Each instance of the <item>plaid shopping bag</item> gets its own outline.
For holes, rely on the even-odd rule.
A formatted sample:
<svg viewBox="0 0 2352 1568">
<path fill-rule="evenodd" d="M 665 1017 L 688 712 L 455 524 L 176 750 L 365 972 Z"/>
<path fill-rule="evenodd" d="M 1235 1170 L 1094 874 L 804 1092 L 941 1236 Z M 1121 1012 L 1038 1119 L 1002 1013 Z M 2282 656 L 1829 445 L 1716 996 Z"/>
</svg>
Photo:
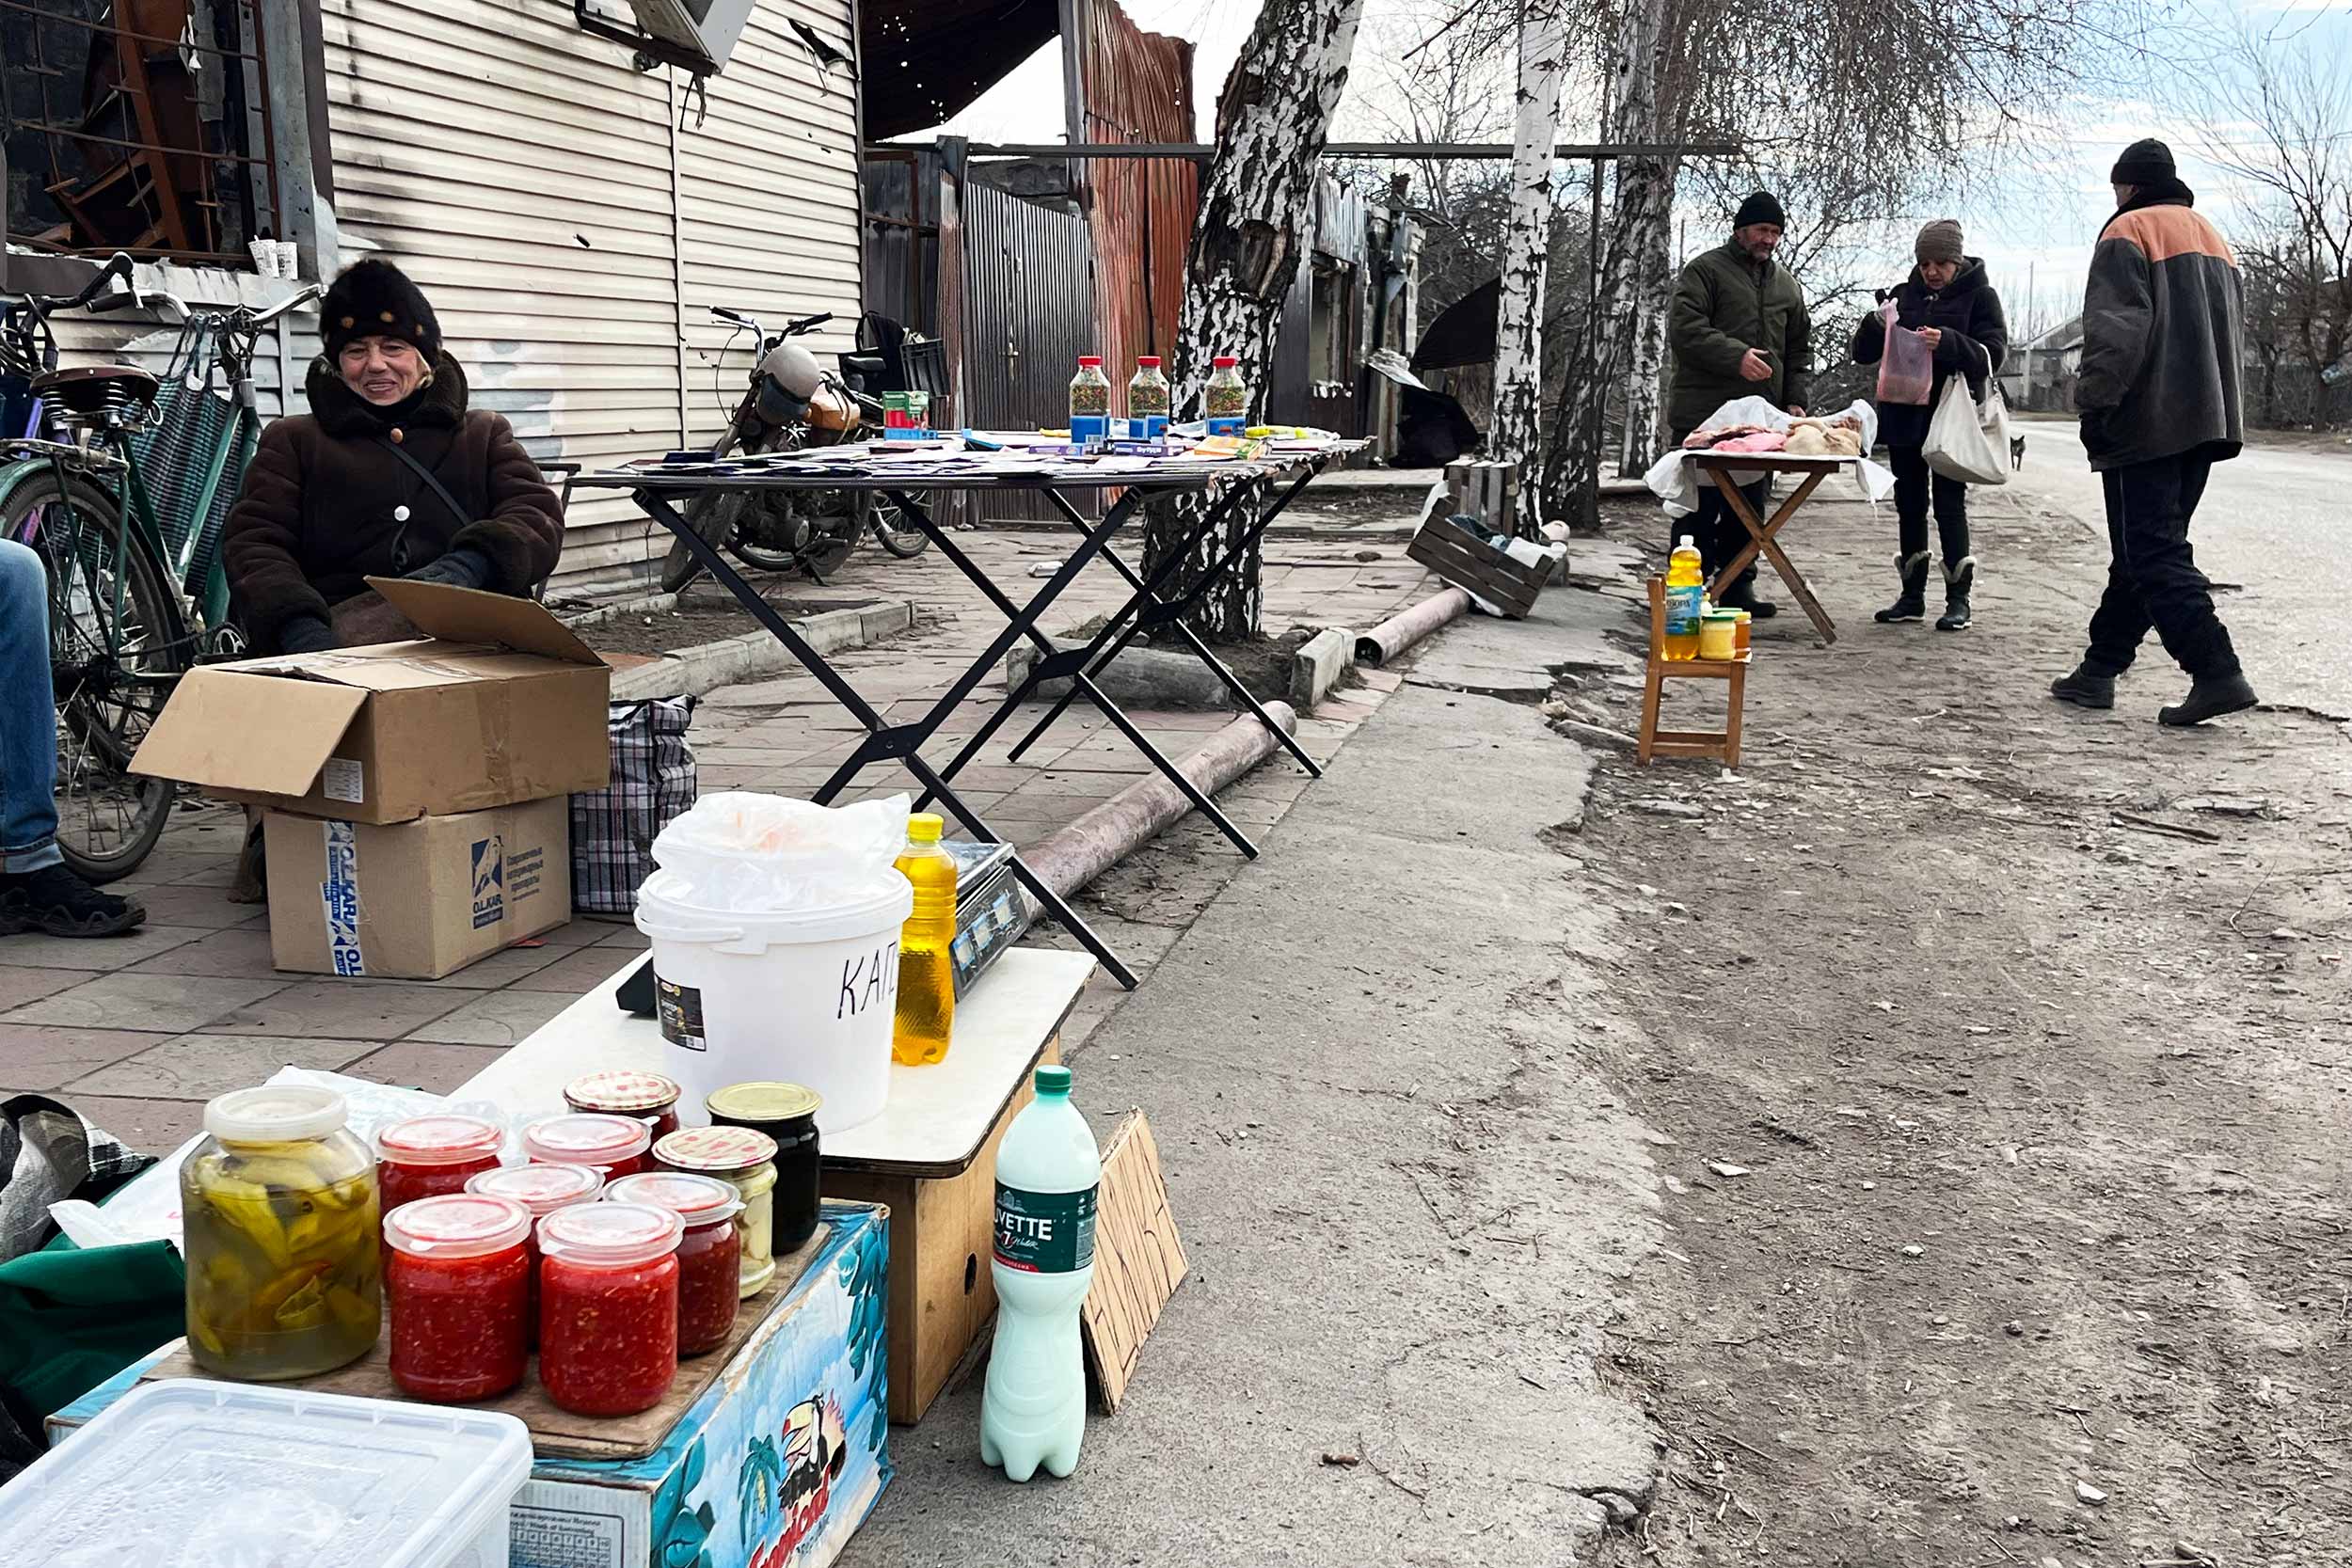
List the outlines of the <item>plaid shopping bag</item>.
<svg viewBox="0 0 2352 1568">
<path fill-rule="evenodd" d="M 604 790 L 574 794 L 570 799 L 573 903 L 576 912 L 613 915 L 633 914 L 638 887 L 656 867 L 651 851 L 656 834 L 692 805 L 698 794 L 697 769 L 687 736 L 693 705 L 691 697 L 610 705 L 611 782 Z"/>
</svg>

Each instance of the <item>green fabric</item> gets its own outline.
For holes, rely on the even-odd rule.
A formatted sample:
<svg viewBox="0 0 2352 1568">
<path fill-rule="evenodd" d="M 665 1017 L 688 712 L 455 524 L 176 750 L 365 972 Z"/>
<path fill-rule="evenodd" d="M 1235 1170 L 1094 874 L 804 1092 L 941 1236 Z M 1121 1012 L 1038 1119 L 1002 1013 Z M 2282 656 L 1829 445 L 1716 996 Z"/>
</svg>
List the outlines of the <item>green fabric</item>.
<svg viewBox="0 0 2352 1568">
<path fill-rule="evenodd" d="M 184 1273 L 175 1247 L 162 1241 L 81 1250 L 62 1236 L 46 1248 L 0 1264 L 0 1380 L 44 1418 L 183 1333 Z"/>
<path fill-rule="evenodd" d="M 1745 396 L 1761 396 L 1783 407 L 1804 404 L 1813 366 L 1809 316 L 1800 288 L 1787 269 L 1773 262 L 1759 270 L 1731 243 L 1694 257 L 1681 271 L 1670 308 L 1668 340 L 1673 361 L 1670 377 L 1668 420 L 1677 436 L 1702 425 L 1721 405 Z M 1764 350 L 1773 374 L 1769 380 L 1751 382 L 1739 375 L 1739 365 L 1750 346 Z"/>
</svg>

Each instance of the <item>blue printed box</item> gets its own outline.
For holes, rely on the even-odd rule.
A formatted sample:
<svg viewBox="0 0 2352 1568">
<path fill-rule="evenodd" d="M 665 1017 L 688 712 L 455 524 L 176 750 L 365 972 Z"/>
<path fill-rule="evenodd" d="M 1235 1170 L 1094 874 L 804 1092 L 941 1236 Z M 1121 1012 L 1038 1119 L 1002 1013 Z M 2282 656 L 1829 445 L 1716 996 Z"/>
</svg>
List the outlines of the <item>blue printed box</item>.
<svg viewBox="0 0 2352 1568">
<path fill-rule="evenodd" d="M 612 1459 L 539 1457 L 512 1511 L 511 1568 L 825 1568 L 869 1515 L 893 1473 L 886 1449 L 885 1319 L 887 1211 L 880 1205 L 827 1203 L 824 1231 L 796 1283 L 746 1307 L 767 1314 L 649 1454 Z M 51 1419 L 54 1439 L 92 1418 L 175 1352 L 167 1351 L 93 1391 Z"/>
</svg>

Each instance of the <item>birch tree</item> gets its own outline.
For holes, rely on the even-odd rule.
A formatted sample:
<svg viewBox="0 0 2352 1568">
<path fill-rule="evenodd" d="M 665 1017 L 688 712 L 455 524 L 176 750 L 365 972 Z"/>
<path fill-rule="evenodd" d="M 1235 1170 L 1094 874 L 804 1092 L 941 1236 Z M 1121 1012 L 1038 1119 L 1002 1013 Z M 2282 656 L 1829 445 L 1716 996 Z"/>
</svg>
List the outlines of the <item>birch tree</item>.
<svg viewBox="0 0 2352 1568">
<path fill-rule="evenodd" d="M 1283 302 L 1303 260 L 1320 156 L 1345 84 L 1364 0 L 1266 0 L 1219 97 L 1216 153 L 1203 174 L 1187 263 L 1186 290 L 1171 368 L 1177 418 L 1199 418 L 1214 355 L 1233 355 L 1251 391 L 1250 417 L 1262 420 Z M 1215 641 L 1237 641 L 1257 634 L 1262 606 L 1259 552 L 1254 545 L 1186 617 L 1197 632 Z M 1153 508 L 1145 528 L 1145 575 L 1157 571 L 1204 515 L 1204 502 L 1174 498 Z M 1188 589 L 1251 522 L 1250 509 L 1237 506 L 1222 530 L 1176 568 L 1167 586 L 1177 594 Z"/>
<path fill-rule="evenodd" d="M 1522 494 L 1533 499 L 1542 494 L 1544 372 L 1541 345 L 1552 225 L 1556 205 L 1553 150 L 1560 136 L 1562 91 L 1569 71 L 1566 20 L 1560 0 L 1519 0 L 1517 33 L 1518 65 L 1510 213 L 1505 230 L 1500 277 L 1493 421 L 1487 449 L 1493 456 L 1520 464 Z"/>
<path fill-rule="evenodd" d="M 1641 473 L 1655 458 L 1660 439 L 1660 389 L 1665 356 L 1666 283 L 1672 273 L 1671 224 L 1680 160 L 1670 156 L 1635 156 L 1619 160 L 1611 248 L 1614 264 L 1604 270 L 1598 321 L 1609 328 L 1607 361 L 1622 372 L 1625 407 L 1617 456 L 1620 474 Z M 1661 145 L 1677 139 L 1678 125 L 1669 126 L 1661 110 L 1668 0 L 1627 0 L 1612 57 L 1613 90 L 1608 126 L 1613 139 L 1629 145 Z"/>
</svg>

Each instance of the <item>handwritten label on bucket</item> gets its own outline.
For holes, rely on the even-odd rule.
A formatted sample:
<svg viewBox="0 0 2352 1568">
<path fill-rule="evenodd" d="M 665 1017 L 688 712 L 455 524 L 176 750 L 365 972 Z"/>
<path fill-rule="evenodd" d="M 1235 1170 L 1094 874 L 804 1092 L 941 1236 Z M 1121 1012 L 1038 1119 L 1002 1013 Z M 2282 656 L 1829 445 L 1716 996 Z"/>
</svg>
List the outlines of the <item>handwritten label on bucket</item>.
<svg viewBox="0 0 2352 1568">
<path fill-rule="evenodd" d="M 898 979 L 898 942 L 894 938 L 876 949 L 870 957 L 861 953 L 843 961 L 835 1021 L 855 1017 L 877 1006 L 894 1009 Z"/>
</svg>

